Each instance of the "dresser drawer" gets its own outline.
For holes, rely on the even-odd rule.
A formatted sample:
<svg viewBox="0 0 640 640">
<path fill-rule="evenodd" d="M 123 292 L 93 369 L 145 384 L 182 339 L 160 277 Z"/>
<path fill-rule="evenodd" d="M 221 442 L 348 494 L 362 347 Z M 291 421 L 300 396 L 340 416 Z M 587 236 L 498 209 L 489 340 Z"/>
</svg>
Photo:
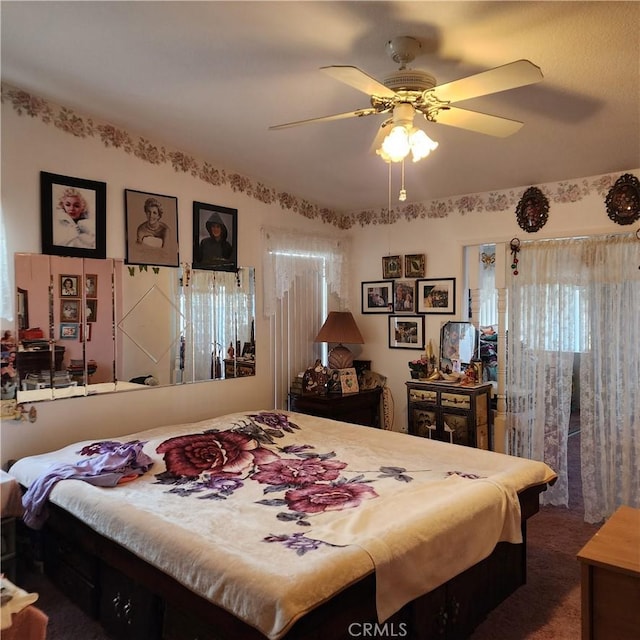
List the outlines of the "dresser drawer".
<svg viewBox="0 0 640 640">
<path fill-rule="evenodd" d="M 436 403 L 437 399 L 437 392 L 428 390 L 416 389 L 409 389 L 409 397 L 410 401 L 429 402 Z"/>
<path fill-rule="evenodd" d="M 441 393 L 441 406 L 446 407 L 458 408 L 467 410 L 470 409 L 471 404 L 470 403 L 471 399 L 469 395 L 458 394 L 452 393 Z"/>
</svg>

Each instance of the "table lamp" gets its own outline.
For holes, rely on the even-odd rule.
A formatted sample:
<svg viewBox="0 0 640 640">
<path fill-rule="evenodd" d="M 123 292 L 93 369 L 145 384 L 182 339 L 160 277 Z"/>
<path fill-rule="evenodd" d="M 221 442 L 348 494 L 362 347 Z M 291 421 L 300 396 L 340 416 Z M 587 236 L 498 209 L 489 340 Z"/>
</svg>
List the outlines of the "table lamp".
<svg viewBox="0 0 640 640">
<path fill-rule="evenodd" d="M 314 342 L 339 343 L 329 351 L 328 366 L 332 369 L 341 369 L 353 367 L 353 355 L 351 351 L 341 343 L 359 344 L 363 344 L 364 341 L 352 315 L 351 312 L 339 312 L 331 311 L 328 316 L 315 339 Z"/>
</svg>

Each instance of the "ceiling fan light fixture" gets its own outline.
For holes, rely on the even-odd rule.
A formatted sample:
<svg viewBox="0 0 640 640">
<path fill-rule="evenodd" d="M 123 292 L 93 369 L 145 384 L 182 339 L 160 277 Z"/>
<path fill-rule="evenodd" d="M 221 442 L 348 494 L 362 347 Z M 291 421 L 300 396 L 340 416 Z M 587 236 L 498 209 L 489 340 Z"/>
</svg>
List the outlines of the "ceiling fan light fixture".
<svg viewBox="0 0 640 640">
<path fill-rule="evenodd" d="M 382 142 L 381 147 L 375 152 L 386 162 L 401 162 L 411 153 L 413 161 L 416 162 L 428 156 L 434 150 L 438 147 L 438 143 L 434 141 L 423 131 L 411 125 L 398 125 L 394 126 Z"/>
</svg>

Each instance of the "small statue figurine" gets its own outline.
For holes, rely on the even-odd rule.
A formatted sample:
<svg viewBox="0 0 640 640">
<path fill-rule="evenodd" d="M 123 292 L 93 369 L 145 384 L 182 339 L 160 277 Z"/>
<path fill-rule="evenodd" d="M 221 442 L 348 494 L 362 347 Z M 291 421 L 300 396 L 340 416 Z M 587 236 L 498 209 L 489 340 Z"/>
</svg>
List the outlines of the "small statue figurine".
<svg viewBox="0 0 640 640">
<path fill-rule="evenodd" d="M 232 341 L 227 351 L 227 354 L 229 359 L 233 359 L 235 354 L 235 350 L 234 349 Z"/>
</svg>

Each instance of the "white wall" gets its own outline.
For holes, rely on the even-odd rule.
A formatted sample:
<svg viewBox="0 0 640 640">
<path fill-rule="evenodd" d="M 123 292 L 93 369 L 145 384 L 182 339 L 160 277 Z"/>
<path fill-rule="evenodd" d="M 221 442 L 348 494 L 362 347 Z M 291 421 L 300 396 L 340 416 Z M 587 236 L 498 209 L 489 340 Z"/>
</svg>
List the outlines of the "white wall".
<svg viewBox="0 0 640 640">
<path fill-rule="evenodd" d="M 43 171 L 107 182 L 107 256 L 125 258 L 124 189 L 129 188 L 178 197 L 180 250 L 180 261 L 191 263 L 192 204 L 194 200 L 238 209 L 239 240 L 238 265 L 256 267 L 257 295 L 256 339 L 257 343 L 257 376 L 250 378 L 210 382 L 48 402 L 37 403 L 38 418 L 35 423 L 2 420 L 2 461 L 47 451 L 80 440 L 122 435 L 151 426 L 196 420 L 229 412 L 272 407 L 268 323 L 262 316 L 262 266 L 260 260 L 260 227 L 264 225 L 338 233 L 335 228 L 231 190 L 228 186 L 215 187 L 165 164 L 153 165 L 119 149 L 107 148 L 98 137 L 78 137 L 24 114 L 19 116 L 10 104 L 2 104 L 2 208 L 9 256 L 16 252 L 40 253 L 39 171 Z M 504 211 L 488 211 L 486 205 L 464 215 L 454 211 L 445 217 L 409 220 L 401 219 L 393 225 L 354 226 L 348 233 L 353 237 L 351 306 L 366 343 L 353 349 L 357 357 L 372 360 L 373 369 L 387 376 L 395 403 L 395 430 L 406 430 L 406 393 L 404 383 L 409 378 L 407 361 L 419 356 L 419 351 L 389 349 L 387 315 L 360 315 L 360 282 L 382 279 L 381 258 L 389 254 L 426 253 L 426 277 L 455 277 L 457 281 L 457 316 L 427 316 L 426 335 L 437 351 L 440 324 L 447 320 L 463 320 L 463 247 L 488 242 L 508 242 L 511 238 L 558 237 L 628 231 L 606 217 L 602 187 L 596 179 L 576 179 L 575 202 L 565 202 L 571 189 L 559 183 L 545 186 L 553 198 L 546 227 L 534 234 L 525 234 L 515 222 L 515 204 Z M 13 267 L 11 258 L 8 273 L 2 278 L 2 286 L 14 291 Z M 529 184 L 509 196 L 516 201 Z M 2 317 L 2 328 L 14 326 Z M 624 171 L 614 173 L 613 180 Z"/>
<path fill-rule="evenodd" d="M 6 102 L 2 107 L 2 213 L 9 256 L 8 273 L 3 275 L 1 286 L 15 292 L 13 257 L 14 252 L 41 252 L 39 174 L 44 171 L 107 183 L 107 257 L 125 258 L 124 189 L 134 189 L 178 197 L 180 261 L 190 263 L 192 256 L 192 204 L 194 200 L 238 209 L 238 265 L 256 267 L 256 344 L 256 377 L 141 390 L 106 395 L 36 403 L 38 417 L 35 423 L 3 419 L 1 433 L 2 465 L 8 460 L 53 449 L 80 440 L 123 435 L 151 426 L 196 420 L 233 411 L 272 408 L 268 322 L 262 315 L 260 228 L 264 225 L 338 233 L 336 229 L 308 219 L 274 204 L 268 205 L 226 186 L 216 187 L 186 173 L 177 172 L 168 164 L 155 166 L 120 149 L 106 148 L 98 137 L 78 137 L 24 114 L 20 116 Z M 14 319 L 1 318 L 2 328 L 14 328 Z"/>
<path fill-rule="evenodd" d="M 483 208 L 463 215 L 454 211 L 446 217 L 419 219 L 408 221 L 404 218 L 392 225 L 369 225 L 354 232 L 351 293 L 356 311 L 360 311 L 360 282 L 378 280 L 382 277 L 382 256 L 426 253 L 426 278 L 456 277 L 457 293 L 456 315 L 426 315 L 425 340 L 432 339 L 434 351 L 438 352 L 440 327 L 445 322 L 452 320 L 464 321 L 463 312 L 467 292 L 464 288 L 464 247 L 489 242 L 508 242 L 515 237 L 523 241 L 544 238 L 557 238 L 614 233 L 632 232 L 640 227 L 639 223 L 624 227 L 616 224 L 607 217 L 605 201 L 607 189 L 602 186 L 608 180 L 614 181 L 625 172 L 640 176 L 640 171 L 636 170 L 621 171 L 606 177 L 580 178 L 568 183 L 576 189 L 568 189 L 567 183 L 555 183 L 537 186 L 549 193 L 550 206 L 548 221 L 542 229 L 535 233 L 526 233 L 518 226 L 515 214 L 515 204 L 504 211 L 487 211 L 485 206 L 490 194 L 481 194 Z M 407 403 L 405 382 L 410 378 L 407 362 L 420 357 L 420 351 L 388 348 L 388 316 L 381 314 L 354 315 L 366 343 L 357 350 L 358 357 L 372 360 L 372 369 L 387 376 L 394 401 L 394 430 L 407 431 Z M 522 189 L 513 190 L 516 203 L 526 188 L 533 185 L 523 185 Z M 507 255 L 506 272 L 510 278 L 510 255 Z M 565 202 L 569 192 L 576 201 Z"/>
</svg>

